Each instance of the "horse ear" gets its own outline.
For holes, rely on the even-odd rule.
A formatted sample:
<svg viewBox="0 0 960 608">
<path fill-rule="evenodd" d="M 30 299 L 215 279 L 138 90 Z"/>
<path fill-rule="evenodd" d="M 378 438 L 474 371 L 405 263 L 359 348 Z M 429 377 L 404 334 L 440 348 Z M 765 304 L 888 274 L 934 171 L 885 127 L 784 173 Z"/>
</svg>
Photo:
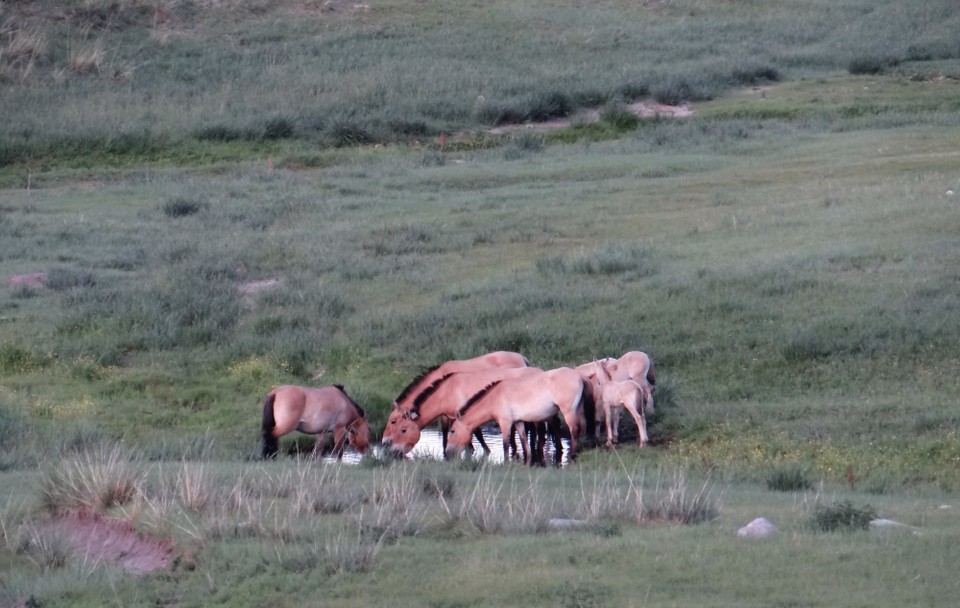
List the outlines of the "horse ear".
<svg viewBox="0 0 960 608">
<path fill-rule="evenodd" d="M 392 405 L 392 409 L 396 410 L 399 409 L 399 406 L 397 402 L 393 400 Z"/>
</svg>

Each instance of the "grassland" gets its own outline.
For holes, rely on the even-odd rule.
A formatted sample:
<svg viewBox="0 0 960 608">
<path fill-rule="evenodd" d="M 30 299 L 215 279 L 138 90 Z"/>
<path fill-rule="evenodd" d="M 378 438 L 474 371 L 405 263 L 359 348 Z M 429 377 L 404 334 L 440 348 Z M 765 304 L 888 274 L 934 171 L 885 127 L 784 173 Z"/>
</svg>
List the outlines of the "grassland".
<svg viewBox="0 0 960 608">
<path fill-rule="evenodd" d="M 44 272 L 45 282 L 0 287 L 0 603 L 31 599 L 38 605 L 475 605 L 479 604 L 849 606 L 949 605 L 955 595 L 960 477 L 960 170 L 960 10 L 951 2 L 721 2 L 475 3 L 156 2 L 0 3 L 0 279 Z M 381 429 L 392 398 L 425 365 L 495 349 L 519 350 L 544 369 L 640 349 L 655 359 L 659 379 L 653 449 L 590 453 L 562 472 L 433 463 L 256 463 L 259 400 L 276 383 L 343 383 Z M 138 579 L 99 563 L 77 562 L 41 530 L 46 517 L 82 506 L 131 520 L 146 534 L 173 536 L 180 553 L 171 571 Z M 920 534 L 817 533 L 809 525 L 817 506 L 843 499 L 919 528 Z M 687 526 L 650 513 L 672 496 L 704 492 L 711 515 Z M 633 119 L 623 109 L 636 99 L 692 105 L 690 119 Z M 736 543 L 735 530 L 761 514 L 782 527 L 782 538 L 763 544 Z M 560 117 L 564 128 L 490 131 L 491 127 Z M 550 517 L 589 519 L 585 531 L 550 532 Z M 104 478 L 129 489 L 118 496 L 91 483 Z"/>
</svg>

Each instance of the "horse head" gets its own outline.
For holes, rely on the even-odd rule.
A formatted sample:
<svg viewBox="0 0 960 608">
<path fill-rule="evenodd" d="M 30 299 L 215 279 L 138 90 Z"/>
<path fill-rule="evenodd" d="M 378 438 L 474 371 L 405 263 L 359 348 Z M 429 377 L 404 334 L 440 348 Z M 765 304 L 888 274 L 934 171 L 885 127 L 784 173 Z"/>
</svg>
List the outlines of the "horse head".
<svg viewBox="0 0 960 608">
<path fill-rule="evenodd" d="M 347 427 L 348 439 L 349 443 L 360 453 L 364 453 L 370 445 L 370 431 L 369 426 L 365 418 L 359 418 Z"/>
<path fill-rule="evenodd" d="M 420 438 L 420 427 L 417 421 L 419 417 L 416 413 L 399 406 L 392 411 L 388 419 L 381 441 L 386 446 L 398 454 L 407 454 L 416 444 Z"/>
<path fill-rule="evenodd" d="M 453 422 L 448 432 L 447 438 L 446 457 L 457 457 L 470 445 L 472 438 L 472 432 L 462 420 L 459 414 Z"/>
</svg>

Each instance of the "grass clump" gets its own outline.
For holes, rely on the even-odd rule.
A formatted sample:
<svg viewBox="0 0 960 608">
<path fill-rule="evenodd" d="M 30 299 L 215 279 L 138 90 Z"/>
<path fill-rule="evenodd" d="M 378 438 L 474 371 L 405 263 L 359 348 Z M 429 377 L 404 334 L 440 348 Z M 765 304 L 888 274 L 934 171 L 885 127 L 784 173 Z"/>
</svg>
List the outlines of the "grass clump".
<svg viewBox="0 0 960 608">
<path fill-rule="evenodd" d="M 64 458 L 56 467 L 49 467 L 42 477 L 40 490 L 41 502 L 45 509 L 53 513 L 59 513 L 74 510 L 102 513 L 113 507 L 123 505 L 134 499 L 141 490 L 144 473 L 136 457 L 125 449 L 115 446 Z"/>
<path fill-rule="evenodd" d="M 877 512 L 868 505 L 861 507 L 856 507 L 849 501 L 838 501 L 829 506 L 817 505 L 811 520 L 811 525 L 814 530 L 822 532 L 849 531 L 858 531 L 868 529 L 871 521 L 877 518 Z"/>
<path fill-rule="evenodd" d="M 198 213 L 206 206 L 206 202 L 204 201 L 182 196 L 177 196 L 168 199 L 162 204 L 161 208 L 166 217 L 179 218 L 190 216 Z"/>
<path fill-rule="evenodd" d="M 813 488 L 813 483 L 806 468 L 798 464 L 784 465 L 786 466 L 775 467 L 768 475 L 766 481 L 767 488 L 773 491 L 788 492 L 803 491 Z"/>
<path fill-rule="evenodd" d="M 43 60 L 48 48 L 48 41 L 45 34 L 23 26 L 9 20 L 0 24 L 0 82 L 5 80 L 22 83 L 29 78 L 37 63 Z"/>
<path fill-rule="evenodd" d="M 889 68 L 894 67 L 901 62 L 898 58 L 885 55 L 863 55 L 852 58 L 847 65 L 848 72 L 853 75 L 873 75 L 885 73 Z"/>
</svg>

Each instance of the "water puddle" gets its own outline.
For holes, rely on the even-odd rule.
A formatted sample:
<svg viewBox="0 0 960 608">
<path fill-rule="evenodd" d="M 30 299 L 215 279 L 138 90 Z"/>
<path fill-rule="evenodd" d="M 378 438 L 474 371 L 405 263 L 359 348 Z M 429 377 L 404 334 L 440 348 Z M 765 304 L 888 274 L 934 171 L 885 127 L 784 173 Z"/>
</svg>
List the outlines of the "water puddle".
<svg viewBox="0 0 960 608">
<path fill-rule="evenodd" d="M 433 460 L 444 460 L 440 430 L 433 428 L 422 429 L 420 440 L 411 452 L 406 455 L 407 459 L 416 460 L 424 459 Z M 463 457 L 478 460 L 486 459 L 492 463 L 499 464 L 503 463 L 502 435 L 496 426 L 486 426 L 482 430 L 485 442 L 491 450 L 490 454 L 485 454 L 474 437 L 473 442 L 473 453 L 466 452 Z M 359 464 L 364 456 L 349 447 L 344 452 L 342 461 L 347 464 Z M 544 459 L 548 464 L 553 462 L 555 451 L 552 440 L 547 438 L 544 450 Z M 567 462 L 567 455 L 569 451 L 569 441 L 563 437 L 562 443 L 561 466 L 565 466 Z M 379 443 L 370 447 L 371 453 L 376 457 L 381 457 L 383 448 Z M 325 456 L 322 461 L 329 463 L 337 462 L 334 456 Z"/>
</svg>

